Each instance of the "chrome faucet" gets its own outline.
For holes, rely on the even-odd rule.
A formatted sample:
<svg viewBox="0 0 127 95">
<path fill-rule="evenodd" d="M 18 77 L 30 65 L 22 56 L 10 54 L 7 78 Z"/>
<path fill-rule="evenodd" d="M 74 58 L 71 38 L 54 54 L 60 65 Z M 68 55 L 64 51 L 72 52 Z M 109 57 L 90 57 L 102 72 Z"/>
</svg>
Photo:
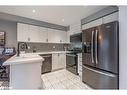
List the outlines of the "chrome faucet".
<svg viewBox="0 0 127 95">
<path fill-rule="evenodd" d="M 25 50 L 28 49 L 27 43 L 23 42 L 18 42 L 17 52 L 17 56 L 21 55 L 20 54 L 20 45 L 22 45 L 22 47 L 21 48 Z"/>
</svg>

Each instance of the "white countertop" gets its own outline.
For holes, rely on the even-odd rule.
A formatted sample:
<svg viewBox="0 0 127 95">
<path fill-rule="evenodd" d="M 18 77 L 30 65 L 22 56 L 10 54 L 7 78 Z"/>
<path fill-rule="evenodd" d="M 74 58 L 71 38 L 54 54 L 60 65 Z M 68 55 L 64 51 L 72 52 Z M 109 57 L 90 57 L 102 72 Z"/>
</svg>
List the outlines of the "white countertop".
<svg viewBox="0 0 127 95">
<path fill-rule="evenodd" d="M 20 56 L 18 57 L 15 55 L 3 63 L 3 65 L 13 65 L 17 64 L 30 63 L 35 63 L 40 61 L 44 61 L 44 59 L 40 56 L 38 55 L 41 54 L 48 54 L 61 53 L 69 53 L 69 51 L 51 51 L 47 52 L 40 52 L 32 53 L 28 53 L 20 54 Z"/>
<path fill-rule="evenodd" d="M 13 56 L 9 59 L 2 64 L 4 65 L 11 65 L 22 64 L 31 63 L 35 63 L 44 61 L 44 59 L 40 56 L 36 54 L 37 55 L 29 55 L 17 56 L 15 55 Z"/>
<path fill-rule="evenodd" d="M 70 53 L 70 51 L 50 51 L 46 52 L 41 52 L 29 53 L 24 53 L 30 55 L 28 54 L 33 55 L 39 54 L 37 55 L 42 54 L 48 54 L 61 53 Z"/>
</svg>

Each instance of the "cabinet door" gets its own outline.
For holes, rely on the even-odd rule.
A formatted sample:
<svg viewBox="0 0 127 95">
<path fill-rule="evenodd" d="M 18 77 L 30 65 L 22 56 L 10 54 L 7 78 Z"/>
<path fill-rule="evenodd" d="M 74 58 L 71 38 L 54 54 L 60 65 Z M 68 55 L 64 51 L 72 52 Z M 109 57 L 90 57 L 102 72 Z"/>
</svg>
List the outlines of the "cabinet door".
<svg viewBox="0 0 127 95">
<path fill-rule="evenodd" d="M 103 17 L 103 23 L 107 23 L 115 21 L 118 21 L 118 12 L 116 12 L 107 16 Z"/>
<path fill-rule="evenodd" d="M 55 32 L 57 32 L 57 36 L 59 37 L 57 37 L 58 43 L 66 43 L 67 39 L 67 32 L 58 30 Z"/>
<path fill-rule="evenodd" d="M 51 43 L 60 43 L 60 38 L 58 30 L 52 29 L 48 29 L 48 42 Z"/>
<path fill-rule="evenodd" d="M 48 33 L 47 28 L 41 27 L 39 27 L 39 42 L 44 42 L 44 43 L 48 42 Z"/>
<path fill-rule="evenodd" d="M 66 43 L 70 43 L 70 34 L 68 30 L 67 32 L 67 39 Z"/>
<path fill-rule="evenodd" d="M 58 64 L 59 68 L 65 68 L 66 66 L 66 54 L 62 53 L 59 53 L 58 55 L 59 57 L 58 62 L 59 66 Z"/>
<path fill-rule="evenodd" d="M 39 42 L 39 31 L 37 30 L 39 30 L 38 26 L 30 25 L 29 26 L 29 34 L 30 42 Z"/>
<path fill-rule="evenodd" d="M 61 33 L 62 39 L 62 43 L 67 43 L 68 42 L 67 33 L 68 32 L 62 31 Z"/>
<path fill-rule="evenodd" d="M 55 34 L 53 29 L 49 29 L 48 27 L 48 42 L 50 43 L 54 43 L 55 41 Z"/>
<path fill-rule="evenodd" d="M 82 30 L 86 29 L 97 26 L 102 24 L 102 18 L 96 20 L 83 25 L 82 28 Z"/>
<path fill-rule="evenodd" d="M 61 54 L 62 56 L 61 60 L 62 58 L 62 64 L 63 68 L 66 68 L 66 53 Z"/>
<path fill-rule="evenodd" d="M 29 38 L 28 34 L 29 36 L 28 28 L 28 24 L 18 23 L 17 24 L 17 41 L 26 42 L 28 41 L 28 36 Z"/>
<path fill-rule="evenodd" d="M 52 54 L 52 70 L 57 70 L 59 68 L 58 59 L 58 54 Z"/>
</svg>

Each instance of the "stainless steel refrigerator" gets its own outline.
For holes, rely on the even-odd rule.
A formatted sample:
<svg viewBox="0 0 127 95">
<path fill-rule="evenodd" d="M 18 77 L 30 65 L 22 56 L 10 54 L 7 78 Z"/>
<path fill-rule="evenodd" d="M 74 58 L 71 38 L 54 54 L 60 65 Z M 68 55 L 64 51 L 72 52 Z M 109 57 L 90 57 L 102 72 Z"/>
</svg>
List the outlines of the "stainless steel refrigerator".
<svg viewBox="0 0 127 95">
<path fill-rule="evenodd" d="M 119 46 L 118 23 L 117 21 L 113 21 L 115 22 L 106 23 L 108 24 L 103 24 L 99 26 L 87 29 L 82 31 L 83 50 L 83 73 L 82 78 L 83 82 L 87 84 L 93 88 L 98 89 L 118 89 L 119 87 Z"/>
</svg>

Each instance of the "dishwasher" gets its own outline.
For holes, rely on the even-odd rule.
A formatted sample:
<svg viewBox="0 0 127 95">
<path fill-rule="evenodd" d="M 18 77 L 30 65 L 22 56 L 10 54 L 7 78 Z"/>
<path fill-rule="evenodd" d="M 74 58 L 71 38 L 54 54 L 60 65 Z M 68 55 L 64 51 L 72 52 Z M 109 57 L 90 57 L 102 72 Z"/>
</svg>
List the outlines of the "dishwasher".
<svg viewBox="0 0 127 95">
<path fill-rule="evenodd" d="M 47 73 L 52 71 L 52 54 L 41 54 L 40 56 L 44 58 L 44 60 L 42 64 L 41 71 L 42 74 Z"/>
</svg>

